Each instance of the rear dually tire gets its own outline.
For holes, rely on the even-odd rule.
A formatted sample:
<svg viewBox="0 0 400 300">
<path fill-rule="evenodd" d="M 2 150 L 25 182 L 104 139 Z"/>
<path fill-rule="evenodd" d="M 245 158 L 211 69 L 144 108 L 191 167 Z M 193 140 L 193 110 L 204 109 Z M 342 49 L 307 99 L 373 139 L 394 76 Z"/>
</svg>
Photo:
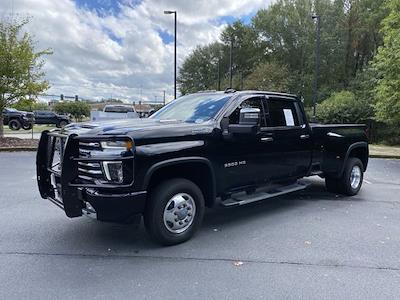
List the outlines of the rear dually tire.
<svg viewBox="0 0 400 300">
<path fill-rule="evenodd" d="M 330 192 L 348 195 L 351 196 L 356 195 L 359 191 L 362 185 L 363 179 L 363 174 L 364 168 L 362 163 L 360 159 L 353 157 L 347 159 L 345 167 L 342 176 L 338 178 L 328 177 L 325 178 L 326 189 Z"/>
</svg>

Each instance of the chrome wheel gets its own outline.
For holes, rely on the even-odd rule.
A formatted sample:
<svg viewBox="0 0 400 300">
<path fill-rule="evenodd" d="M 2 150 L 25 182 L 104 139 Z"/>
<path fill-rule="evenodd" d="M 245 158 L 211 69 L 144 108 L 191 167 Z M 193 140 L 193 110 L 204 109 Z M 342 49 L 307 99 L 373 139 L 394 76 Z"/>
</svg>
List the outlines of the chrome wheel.
<svg viewBox="0 0 400 300">
<path fill-rule="evenodd" d="M 187 230 L 193 222 L 195 216 L 196 210 L 196 205 L 194 199 L 188 194 L 184 193 L 180 193 L 175 195 L 168 201 L 164 210 L 163 217 L 164 224 L 168 231 L 177 234 L 181 233 Z"/>
<path fill-rule="evenodd" d="M 362 173 L 361 169 L 358 165 L 354 165 L 351 171 L 350 178 L 350 184 L 352 189 L 357 189 L 359 186 L 361 181 Z"/>
</svg>

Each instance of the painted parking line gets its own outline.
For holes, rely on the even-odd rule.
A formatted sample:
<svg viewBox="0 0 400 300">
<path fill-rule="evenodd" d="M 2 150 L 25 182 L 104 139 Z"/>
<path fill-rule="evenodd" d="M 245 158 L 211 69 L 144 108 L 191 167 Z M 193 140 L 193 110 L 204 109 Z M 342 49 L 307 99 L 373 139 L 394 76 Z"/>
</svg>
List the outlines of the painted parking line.
<svg viewBox="0 0 400 300">
<path fill-rule="evenodd" d="M 373 183 L 369 181 L 364 179 L 363 182 L 368 183 L 366 184 L 371 184 Z"/>
</svg>

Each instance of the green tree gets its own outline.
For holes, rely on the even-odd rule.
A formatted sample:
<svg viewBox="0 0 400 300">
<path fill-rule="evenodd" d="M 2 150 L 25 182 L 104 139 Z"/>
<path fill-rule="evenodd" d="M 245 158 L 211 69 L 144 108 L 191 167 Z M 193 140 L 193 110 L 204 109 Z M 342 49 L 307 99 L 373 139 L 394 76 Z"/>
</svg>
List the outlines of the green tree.
<svg viewBox="0 0 400 300">
<path fill-rule="evenodd" d="M 220 64 L 219 70 L 220 72 L 220 76 L 223 76 L 223 71 L 226 67 L 227 63 L 226 58 L 223 53 L 225 52 L 221 43 L 216 42 L 204 47 L 199 46 L 187 57 L 179 71 L 178 81 L 181 93 L 184 94 L 196 92 L 202 90 L 217 89 L 218 83 L 218 64 Z"/>
<path fill-rule="evenodd" d="M 390 125 L 400 126 L 400 42 L 400 0 L 390 0 L 387 4 L 390 13 L 383 21 L 382 32 L 384 36 L 384 45 L 380 47 L 374 61 L 374 66 L 378 73 L 378 82 L 376 88 L 376 96 L 377 102 L 375 107 L 376 111 L 376 119 Z"/>
<path fill-rule="evenodd" d="M 216 89 L 217 73 L 216 57 L 220 57 L 220 76 L 223 89 L 229 85 L 229 45 L 233 39 L 233 88 L 239 89 L 243 86 L 248 89 L 246 82 L 258 83 L 249 86 L 261 86 L 260 82 L 268 76 L 279 78 L 279 74 L 264 74 L 260 71 L 266 64 L 285 66 L 290 75 L 289 84 L 282 85 L 291 92 L 301 94 L 305 99 L 305 106 L 311 105 L 312 88 L 315 66 L 315 49 L 316 25 L 310 15 L 317 14 L 321 17 L 321 31 L 319 91 L 319 99 L 326 99 L 335 92 L 346 90 L 355 91 L 357 100 L 361 97 L 358 88 L 362 86 L 362 91 L 370 101 L 376 97 L 371 97 L 374 85 L 369 83 L 373 81 L 374 75 L 369 67 L 371 61 L 383 41 L 382 34 L 379 30 L 381 21 L 391 9 L 381 4 L 389 0 L 277 0 L 267 8 L 259 10 L 248 25 L 238 21 L 226 27 L 221 35 L 220 51 L 218 55 L 212 55 L 213 44 L 197 48 L 185 61 L 180 71 L 181 91 L 185 93 L 206 89 Z"/>
<path fill-rule="evenodd" d="M 236 76 L 241 76 L 245 77 L 250 74 L 255 67 L 263 60 L 263 52 L 262 45 L 258 39 L 257 33 L 253 26 L 246 25 L 241 21 L 235 21 L 232 25 L 228 25 L 221 34 L 221 40 L 225 47 L 225 56 L 229 56 L 231 41 L 232 43 L 232 54 L 233 62 L 232 66 L 233 72 Z M 229 71 L 229 64 L 228 64 L 224 74 L 228 75 Z"/>
<path fill-rule="evenodd" d="M 49 108 L 47 104 L 42 102 L 39 102 L 33 99 L 31 99 L 23 98 L 12 104 L 12 107 L 18 110 L 25 111 L 45 110 L 49 110 Z"/>
<path fill-rule="evenodd" d="M 54 110 L 58 113 L 63 114 L 67 114 L 71 115 L 76 119 L 74 120 L 80 121 L 85 117 L 89 117 L 90 115 L 90 106 L 88 103 L 80 101 L 65 101 L 63 102 L 59 102 L 54 105 Z"/>
<path fill-rule="evenodd" d="M 317 106 L 317 112 L 316 116 L 319 121 L 325 123 L 363 123 L 372 118 L 373 116 L 373 106 L 368 101 L 362 100 L 356 98 L 355 94 L 349 91 L 340 91 L 342 92 L 333 93 L 332 96 L 327 99 Z"/>
<path fill-rule="evenodd" d="M 292 81 L 290 73 L 286 66 L 275 63 L 263 63 L 258 66 L 245 80 L 245 89 L 259 90 L 278 91 L 289 91 L 291 87 L 291 81 Z"/>
<path fill-rule="evenodd" d="M 27 97 L 33 97 L 49 88 L 48 81 L 42 80 L 45 74 L 42 70 L 44 63 L 43 56 L 52 52 L 47 50 L 36 52 L 34 48 L 34 42 L 29 33 L 23 31 L 23 27 L 28 23 L 28 19 L 17 21 L 13 20 L 7 21 L 0 21 L 0 137 L 4 135 L 3 128 L 3 117 L 1 113 L 5 107 L 22 98 Z"/>
</svg>

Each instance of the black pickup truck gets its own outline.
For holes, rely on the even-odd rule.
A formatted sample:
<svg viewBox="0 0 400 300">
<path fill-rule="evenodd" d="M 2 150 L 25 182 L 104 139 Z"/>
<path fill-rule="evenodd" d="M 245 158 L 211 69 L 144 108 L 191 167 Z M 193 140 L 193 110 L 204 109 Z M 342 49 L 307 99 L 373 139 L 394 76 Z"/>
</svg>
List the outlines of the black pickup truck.
<svg viewBox="0 0 400 300">
<path fill-rule="evenodd" d="M 33 113 L 28 112 L 24 111 L 20 111 L 12 108 L 5 108 L 2 113 L 3 115 L 3 125 L 8 125 L 11 130 L 18 130 L 22 128 L 26 130 L 27 130 L 31 129 L 34 122 L 34 117 Z"/>
<path fill-rule="evenodd" d="M 67 125 L 71 122 L 69 117 L 65 115 L 56 114 L 55 112 L 47 111 L 34 111 L 35 123 L 36 124 L 53 124 L 60 128 L 63 127 Z"/>
<path fill-rule="evenodd" d="M 224 92 L 205 92 L 183 96 L 172 102 L 147 119 L 131 119 L 100 123 L 70 124 L 64 128 L 42 133 L 37 154 L 37 177 L 40 194 L 64 210 L 67 216 L 72 218 L 86 214 L 102 221 L 129 222 L 143 215 L 146 229 L 155 240 L 164 245 L 176 244 L 188 240 L 200 226 L 205 208 L 220 205 L 228 207 L 241 205 L 304 189 L 308 186 L 300 178 L 317 175 L 325 178 L 327 190 L 340 194 L 356 195 L 361 187 L 368 162 L 368 143 L 364 125 L 326 125 L 310 124 L 307 120 L 302 103 L 295 95 L 270 92 L 228 90 Z"/>
</svg>

